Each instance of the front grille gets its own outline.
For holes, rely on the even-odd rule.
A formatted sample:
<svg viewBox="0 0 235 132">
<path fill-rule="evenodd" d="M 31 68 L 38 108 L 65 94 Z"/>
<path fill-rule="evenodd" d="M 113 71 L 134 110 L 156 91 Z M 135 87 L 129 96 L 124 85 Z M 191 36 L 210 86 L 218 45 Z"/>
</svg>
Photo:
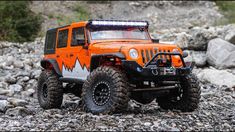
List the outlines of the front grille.
<svg viewBox="0 0 235 132">
<path fill-rule="evenodd" d="M 154 55 L 160 52 L 170 52 L 170 50 L 160 49 L 155 48 L 153 49 L 142 49 L 141 52 L 142 60 L 144 64 L 148 62 Z M 168 55 L 160 55 L 156 58 L 160 59 L 158 58 L 163 58 L 170 59 L 170 56 Z"/>
</svg>

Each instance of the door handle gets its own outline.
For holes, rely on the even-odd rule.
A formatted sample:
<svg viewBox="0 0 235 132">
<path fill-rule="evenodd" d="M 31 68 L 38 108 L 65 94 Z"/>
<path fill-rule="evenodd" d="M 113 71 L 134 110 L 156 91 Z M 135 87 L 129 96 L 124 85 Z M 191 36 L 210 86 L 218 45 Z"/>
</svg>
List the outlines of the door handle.
<svg viewBox="0 0 235 132">
<path fill-rule="evenodd" d="M 55 57 L 59 58 L 61 56 L 58 55 Z"/>
<path fill-rule="evenodd" d="M 70 54 L 70 57 L 75 56 L 72 54 Z"/>
</svg>

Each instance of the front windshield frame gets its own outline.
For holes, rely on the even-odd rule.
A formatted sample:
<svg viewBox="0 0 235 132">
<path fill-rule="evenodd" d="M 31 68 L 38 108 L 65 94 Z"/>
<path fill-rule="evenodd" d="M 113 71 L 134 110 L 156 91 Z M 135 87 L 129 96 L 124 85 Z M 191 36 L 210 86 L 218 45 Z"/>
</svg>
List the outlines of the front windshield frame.
<svg viewBox="0 0 235 132">
<path fill-rule="evenodd" d="M 88 29 L 90 42 L 91 41 L 113 41 L 111 40 L 120 41 L 151 41 L 151 38 L 147 28 L 140 28 L 144 31 L 146 39 L 131 38 L 114 38 L 100 39 L 92 39 L 92 35 L 91 33 L 92 31 L 91 30 L 93 29 Z M 124 29 L 120 29 L 116 28 L 118 29 L 110 29 L 111 31 L 114 30 L 126 30 Z M 141 27 L 137 28 L 139 27 L 133 27 L 133 29 L 138 29 Z M 106 28 L 105 30 L 107 30 Z M 102 29 L 101 30 L 102 32 Z"/>
</svg>

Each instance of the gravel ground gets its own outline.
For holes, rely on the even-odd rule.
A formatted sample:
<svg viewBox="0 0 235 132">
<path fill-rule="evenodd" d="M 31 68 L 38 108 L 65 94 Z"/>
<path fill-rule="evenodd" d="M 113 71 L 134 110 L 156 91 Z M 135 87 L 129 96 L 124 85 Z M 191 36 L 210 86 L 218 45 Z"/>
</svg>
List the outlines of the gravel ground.
<svg viewBox="0 0 235 132">
<path fill-rule="evenodd" d="M 61 109 L 42 110 L 35 98 L 27 98 L 26 101 L 30 103 L 22 107 L 16 107 L 11 109 L 12 111 L 7 111 L 6 114 L 1 113 L 0 122 L 0 130 L 25 130 L 23 131 L 32 130 L 78 130 L 82 131 L 84 130 L 88 131 L 93 130 L 107 130 L 105 131 L 113 130 L 117 131 L 130 130 L 144 130 L 148 131 L 159 130 L 173 131 L 196 130 L 201 130 L 219 131 L 217 130 L 231 131 L 235 131 L 235 94 L 233 89 L 226 87 L 217 87 L 211 84 L 201 85 L 202 93 L 199 107 L 196 111 L 188 113 L 183 113 L 179 111 L 166 111 L 161 109 L 154 100 L 151 104 L 145 105 L 138 104 L 134 101 L 130 100 L 128 109 L 124 112 L 120 114 L 108 115 L 94 115 L 82 112 L 79 107 L 79 98 L 69 94 L 64 95 L 64 101 Z M 22 110 L 13 111 L 17 108 Z"/>
</svg>

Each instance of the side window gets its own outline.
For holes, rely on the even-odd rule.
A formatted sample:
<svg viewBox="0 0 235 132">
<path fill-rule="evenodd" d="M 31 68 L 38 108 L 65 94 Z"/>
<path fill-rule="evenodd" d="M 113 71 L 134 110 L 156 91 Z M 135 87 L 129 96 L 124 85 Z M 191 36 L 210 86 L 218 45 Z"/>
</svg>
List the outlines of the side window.
<svg viewBox="0 0 235 132">
<path fill-rule="evenodd" d="M 58 36 L 58 43 L 57 48 L 67 47 L 65 46 L 67 46 L 68 34 L 68 29 L 64 30 L 60 30 Z"/>
<path fill-rule="evenodd" d="M 72 31 L 72 39 L 71 46 L 75 46 L 84 45 L 85 43 L 85 41 L 84 28 L 82 27 L 78 28 L 74 28 Z"/>
</svg>

